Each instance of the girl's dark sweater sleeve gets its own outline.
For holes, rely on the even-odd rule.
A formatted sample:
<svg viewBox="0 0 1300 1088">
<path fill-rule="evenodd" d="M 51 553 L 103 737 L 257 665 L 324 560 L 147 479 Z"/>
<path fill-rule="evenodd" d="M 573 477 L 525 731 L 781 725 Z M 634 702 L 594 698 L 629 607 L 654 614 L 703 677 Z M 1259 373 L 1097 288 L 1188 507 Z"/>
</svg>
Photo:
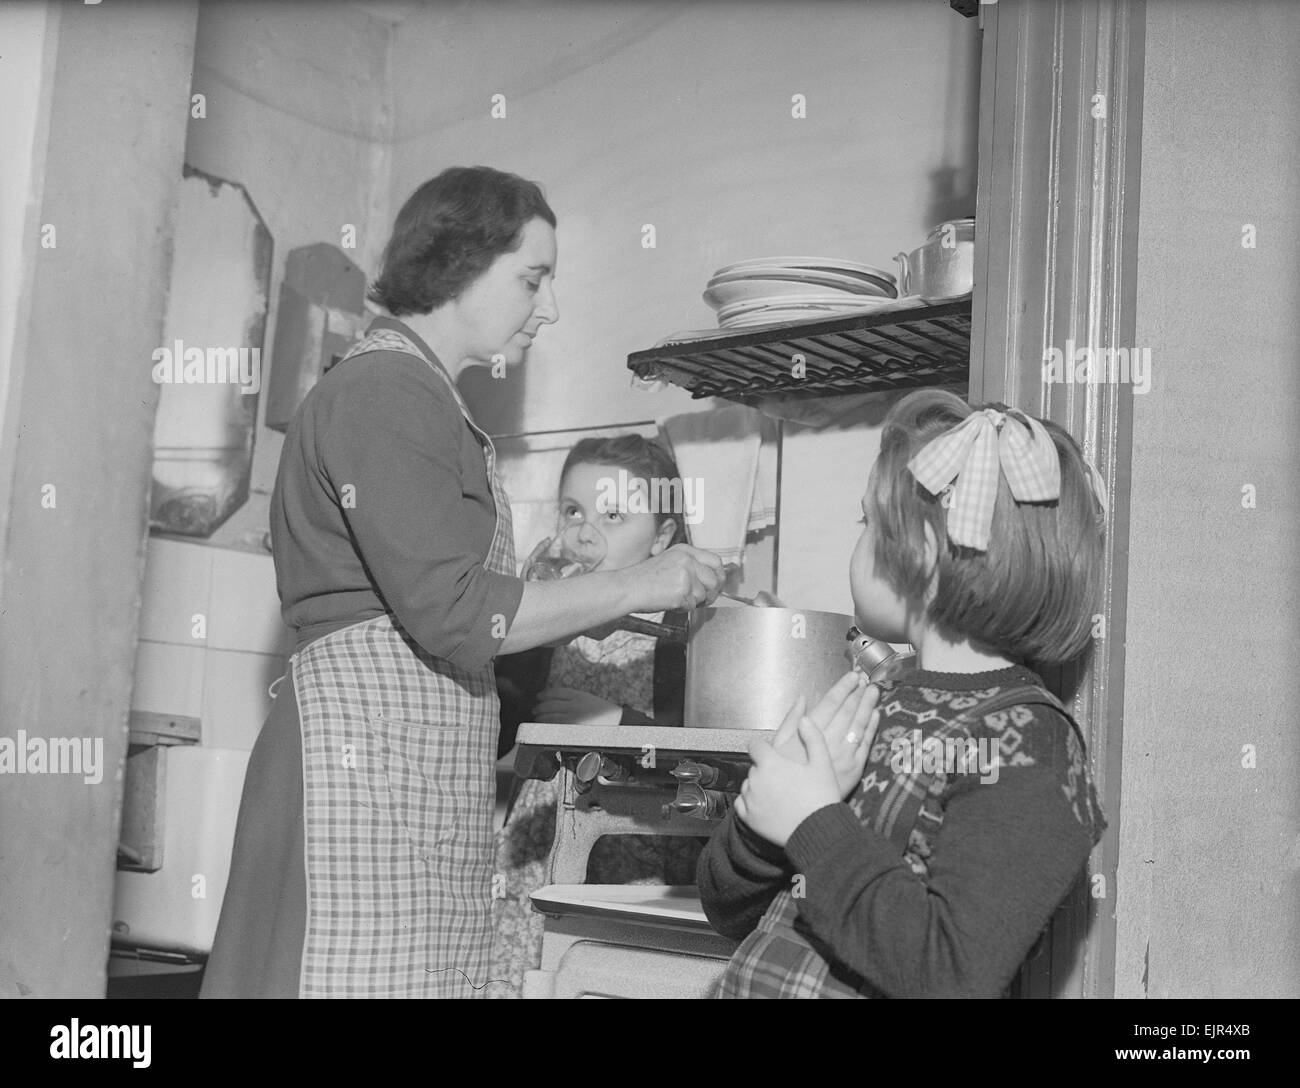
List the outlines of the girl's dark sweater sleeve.
<svg viewBox="0 0 1300 1088">
<path fill-rule="evenodd" d="M 961 775 L 946 796 L 943 823 L 934 839 L 926 877 L 915 875 L 890 841 L 861 824 L 847 804 L 829 805 L 812 814 L 795 830 L 785 849 L 796 871 L 806 876 L 805 897 L 797 901 L 801 920 L 843 962 L 889 996 L 999 996 L 1086 863 L 1094 836 L 1075 813 L 1065 790 L 1070 767 L 1065 721 L 1053 715 L 1036 719 L 1038 759 L 1030 766 L 1002 766 L 996 783 L 981 784 L 977 775 Z"/>
<path fill-rule="evenodd" d="M 726 815 L 707 843 L 697 862 L 697 885 L 705 915 L 719 934 L 740 941 L 752 932 L 779 891 L 788 886 L 792 871 L 784 851 L 763 839 L 737 818 L 733 810 Z"/>
<path fill-rule="evenodd" d="M 349 532 L 383 599 L 412 638 L 429 653 L 465 668 L 477 668 L 492 661 L 518 608 L 523 588 L 521 580 L 485 569 L 483 551 L 468 536 L 463 515 L 461 442 L 466 425 L 449 391 L 433 386 L 438 380 L 420 360 L 401 356 L 383 361 L 383 381 L 360 380 L 366 372 L 359 369 L 355 379 L 336 382 L 332 396 L 321 408 L 316 443 L 321 466 L 336 497 L 352 484 L 351 503 L 340 503 Z"/>
</svg>

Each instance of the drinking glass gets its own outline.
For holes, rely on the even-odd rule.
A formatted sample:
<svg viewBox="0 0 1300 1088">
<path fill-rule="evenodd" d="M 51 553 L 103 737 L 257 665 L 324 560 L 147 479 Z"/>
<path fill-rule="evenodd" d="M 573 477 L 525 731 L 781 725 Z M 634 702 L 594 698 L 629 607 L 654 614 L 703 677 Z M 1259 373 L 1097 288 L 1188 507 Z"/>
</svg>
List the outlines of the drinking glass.
<svg viewBox="0 0 1300 1088">
<path fill-rule="evenodd" d="M 566 527 L 556 536 L 538 546 L 535 553 L 545 545 L 541 553 L 533 556 L 524 576 L 529 580 L 544 581 L 557 580 L 591 572 L 600 566 L 607 554 L 607 542 L 598 529 L 586 522 L 577 522 Z"/>
</svg>

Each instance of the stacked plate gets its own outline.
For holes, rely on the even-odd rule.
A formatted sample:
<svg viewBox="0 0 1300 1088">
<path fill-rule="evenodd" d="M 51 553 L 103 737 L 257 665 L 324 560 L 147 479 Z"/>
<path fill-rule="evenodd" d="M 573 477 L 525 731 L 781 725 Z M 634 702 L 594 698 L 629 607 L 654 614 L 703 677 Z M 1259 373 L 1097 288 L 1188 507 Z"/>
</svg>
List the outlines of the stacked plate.
<svg viewBox="0 0 1300 1088">
<path fill-rule="evenodd" d="M 720 328 L 735 329 L 772 323 L 863 312 L 892 304 L 897 295 L 896 279 L 891 273 L 866 265 L 830 258 L 808 257 L 776 257 L 748 260 L 719 269 L 710 280 L 703 295 L 705 302 L 717 312 Z"/>
</svg>

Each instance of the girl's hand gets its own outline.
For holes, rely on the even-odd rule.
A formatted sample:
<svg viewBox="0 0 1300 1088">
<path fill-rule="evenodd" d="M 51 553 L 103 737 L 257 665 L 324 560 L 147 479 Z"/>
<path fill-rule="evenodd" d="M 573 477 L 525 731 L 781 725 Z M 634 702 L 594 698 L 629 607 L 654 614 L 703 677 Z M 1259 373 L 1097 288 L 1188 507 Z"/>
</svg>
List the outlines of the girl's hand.
<svg viewBox="0 0 1300 1088">
<path fill-rule="evenodd" d="M 799 721 L 806 716 L 806 697 L 798 696 L 770 741 L 771 746 L 784 754 L 789 758 L 801 758 L 803 750 L 797 736 Z"/>
<path fill-rule="evenodd" d="M 734 806 L 737 815 L 758 834 L 778 847 L 784 848 L 792 834 L 807 817 L 822 808 L 841 800 L 834 767 L 822 733 L 808 717 L 802 717 L 795 736 L 803 750 L 804 759 L 793 759 L 773 748 L 766 740 L 754 740 L 748 749 L 753 764 Z"/>
<path fill-rule="evenodd" d="M 618 725 L 622 717 L 622 707 L 586 692 L 570 688 L 557 686 L 546 688 L 540 692 L 530 720 L 543 723 L 558 723 L 588 725 Z"/>
<path fill-rule="evenodd" d="M 822 733 L 835 771 L 841 799 L 847 798 L 858 785 L 879 723 L 879 688 L 869 683 L 862 672 L 851 671 L 841 678 L 805 717 L 803 696 L 796 701 L 772 740 L 772 746 L 790 759 L 802 759 L 803 749 L 797 734 L 801 719 L 810 720 Z"/>
</svg>

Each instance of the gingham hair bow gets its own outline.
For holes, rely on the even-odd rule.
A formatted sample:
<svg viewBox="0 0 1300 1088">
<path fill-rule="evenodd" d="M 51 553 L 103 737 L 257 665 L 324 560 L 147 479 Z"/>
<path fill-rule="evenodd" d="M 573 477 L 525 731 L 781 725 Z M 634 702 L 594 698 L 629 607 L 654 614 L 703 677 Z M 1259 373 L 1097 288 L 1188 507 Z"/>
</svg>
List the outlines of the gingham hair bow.
<svg viewBox="0 0 1300 1088">
<path fill-rule="evenodd" d="M 954 485 L 947 515 L 947 533 L 952 544 L 987 552 L 1000 476 L 1006 477 L 1012 496 L 1018 502 L 1044 502 L 1059 499 L 1061 483 L 1057 449 L 1041 423 L 1017 411 L 1005 413 L 990 408 L 973 412 L 964 421 L 931 441 L 909 461 L 908 467 L 920 484 L 934 496 Z"/>
</svg>

